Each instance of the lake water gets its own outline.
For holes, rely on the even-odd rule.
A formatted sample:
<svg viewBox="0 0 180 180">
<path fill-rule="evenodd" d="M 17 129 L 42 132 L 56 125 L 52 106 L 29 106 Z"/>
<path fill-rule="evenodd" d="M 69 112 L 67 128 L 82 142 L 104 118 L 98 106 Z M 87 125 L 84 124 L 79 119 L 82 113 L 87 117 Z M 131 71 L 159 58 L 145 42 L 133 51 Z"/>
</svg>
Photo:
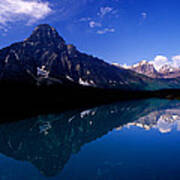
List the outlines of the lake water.
<svg viewBox="0 0 180 180">
<path fill-rule="evenodd" d="M 53 115 L 46 115 L 11 123 L 1 124 L 0 127 L 0 180 L 61 180 L 155 180 L 180 180 L 180 101 L 174 101 L 154 99 L 145 100 L 122 102 L 116 103 L 93 108 L 87 110 L 81 109 Z"/>
</svg>

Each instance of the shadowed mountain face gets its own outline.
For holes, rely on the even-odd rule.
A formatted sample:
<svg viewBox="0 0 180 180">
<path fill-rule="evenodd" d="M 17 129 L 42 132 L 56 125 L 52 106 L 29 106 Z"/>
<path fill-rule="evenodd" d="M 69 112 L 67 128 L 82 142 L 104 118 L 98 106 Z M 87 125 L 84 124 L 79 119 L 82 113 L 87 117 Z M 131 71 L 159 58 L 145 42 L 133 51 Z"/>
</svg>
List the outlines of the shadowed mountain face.
<svg viewBox="0 0 180 180">
<path fill-rule="evenodd" d="M 23 81 L 28 80 L 29 83 L 46 84 L 51 84 L 58 83 L 62 84 L 66 81 L 83 85 L 87 86 L 108 87 L 122 87 L 122 85 L 128 86 L 131 84 L 141 84 L 141 76 L 135 75 L 135 72 L 130 72 L 126 70 L 119 69 L 97 58 L 81 53 L 72 45 L 66 45 L 64 40 L 59 36 L 55 29 L 50 26 L 45 24 L 40 26 L 36 27 L 32 35 L 23 42 L 17 43 L 11 46 L 0 51 L 0 72 L 2 72 L 0 78 L 6 81 Z"/>
<path fill-rule="evenodd" d="M 71 111 L 55 115 L 40 116 L 22 121 L 12 123 L 0 124 L 0 138 L 1 144 L 0 149 L 0 153 L 4 154 L 17 160 L 30 162 L 39 169 L 42 174 L 46 176 L 54 176 L 61 172 L 65 165 L 73 154 L 79 152 L 82 146 L 101 137 L 116 128 L 121 128 L 124 126 L 143 124 L 140 126 L 144 126 L 148 124 L 148 127 L 152 127 L 158 124 L 160 118 L 155 118 L 158 113 L 165 116 L 167 112 L 173 110 L 175 118 L 176 113 L 180 107 L 180 103 L 177 101 L 173 101 L 153 99 L 146 100 L 123 102 L 94 108 L 87 110 L 81 110 Z M 143 118 L 148 116 L 152 115 L 150 119 Z M 174 109 L 178 109 L 175 112 Z"/>
<path fill-rule="evenodd" d="M 44 85 L 59 84 L 68 85 L 72 85 L 76 84 L 85 86 L 89 86 L 103 88 L 138 89 L 144 90 L 145 89 L 179 88 L 180 84 L 178 79 L 168 80 L 170 81 L 158 80 L 152 79 L 143 75 L 141 75 L 133 71 L 122 68 L 118 68 L 99 59 L 80 52 L 72 45 L 67 45 L 63 39 L 59 35 L 56 30 L 47 24 L 37 26 L 31 36 L 22 42 L 13 44 L 9 47 L 0 50 L 0 82 L 19 82 L 27 84 Z"/>
</svg>

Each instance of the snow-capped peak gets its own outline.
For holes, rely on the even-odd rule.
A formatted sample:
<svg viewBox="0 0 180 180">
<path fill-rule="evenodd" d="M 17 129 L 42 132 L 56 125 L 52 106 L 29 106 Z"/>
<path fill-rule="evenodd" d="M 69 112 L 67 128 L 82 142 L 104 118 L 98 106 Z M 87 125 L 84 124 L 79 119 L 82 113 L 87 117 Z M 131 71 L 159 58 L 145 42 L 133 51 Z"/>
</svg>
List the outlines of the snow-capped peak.
<svg viewBox="0 0 180 180">
<path fill-rule="evenodd" d="M 175 66 L 171 63 L 169 63 L 165 61 L 164 60 L 161 64 L 156 62 L 157 61 L 151 61 L 143 60 L 133 65 L 126 65 L 128 64 L 121 65 L 117 63 L 113 63 L 114 66 L 123 68 L 125 69 L 134 71 L 140 74 L 142 74 L 152 78 L 164 78 L 166 79 L 171 78 L 175 78 L 180 77 L 180 67 Z"/>
<path fill-rule="evenodd" d="M 152 63 L 145 60 L 143 60 L 138 63 L 131 66 L 132 67 L 134 68 L 145 65 L 152 65 Z"/>
<path fill-rule="evenodd" d="M 176 68 L 170 65 L 166 64 L 162 66 L 159 70 L 160 73 L 166 73 L 173 72 L 178 70 L 178 68 Z"/>
</svg>

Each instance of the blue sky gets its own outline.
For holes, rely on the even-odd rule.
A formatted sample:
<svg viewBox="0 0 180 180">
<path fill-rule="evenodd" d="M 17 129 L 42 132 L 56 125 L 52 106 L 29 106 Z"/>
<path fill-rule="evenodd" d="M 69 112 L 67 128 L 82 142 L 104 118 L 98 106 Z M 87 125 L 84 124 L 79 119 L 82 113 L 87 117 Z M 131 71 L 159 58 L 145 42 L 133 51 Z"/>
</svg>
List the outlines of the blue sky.
<svg viewBox="0 0 180 180">
<path fill-rule="evenodd" d="M 42 23 L 47 23 L 54 26 L 67 43 L 72 43 L 81 51 L 101 58 L 109 62 L 114 62 L 122 64 L 132 64 L 144 59 L 151 61 L 155 59 L 160 59 L 160 62 L 171 61 L 175 59 L 176 63 L 180 62 L 180 0 L 2 0 L 0 3 L 0 48 L 4 47 L 18 41 L 21 41 L 30 35 L 35 26 Z"/>
</svg>

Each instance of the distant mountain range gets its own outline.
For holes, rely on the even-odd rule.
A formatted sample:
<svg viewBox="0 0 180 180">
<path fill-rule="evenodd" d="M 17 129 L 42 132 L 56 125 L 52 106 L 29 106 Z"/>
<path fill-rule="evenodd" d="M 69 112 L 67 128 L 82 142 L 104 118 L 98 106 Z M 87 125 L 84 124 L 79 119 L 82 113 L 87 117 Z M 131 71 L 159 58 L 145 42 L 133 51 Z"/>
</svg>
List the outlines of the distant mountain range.
<svg viewBox="0 0 180 180">
<path fill-rule="evenodd" d="M 122 67 L 117 67 L 102 60 L 86 54 L 79 52 L 74 45 L 67 45 L 62 37 L 60 37 L 56 30 L 48 24 L 43 24 L 36 27 L 30 37 L 21 42 L 13 44 L 10 46 L 0 50 L 0 83 L 17 83 L 31 84 L 39 86 L 44 85 L 73 85 L 88 86 L 100 88 L 110 88 L 132 90 L 154 90 L 168 88 L 180 88 L 180 79 L 173 75 L 169 76 L 174 79 L 154 79 L 155 78 L 162 78 L 162 73 L 157 72 L 153 67 L 153 66 L 147 63 L 141 63 L 129 69 L 126 69 Z"/>
<path fill-rule="evenodd" d="M 143 60 L 138 63 L 131 66 L 123 66 L 119 64 L 114 63 L 113 65 L 115 65 L 117 67 L 122 68 L 122 67 L 126 69 L 131 70 L 140 74 L 146 75 L 147 76 L 151 78 L 161 79 L 165 79 L 180 78 L 180 68 L 176 68 L 172 66 L 167 64 L 163 65 L 160 69 L 156 69 L 152 62 L 150 62 Z"/>
</svg>

